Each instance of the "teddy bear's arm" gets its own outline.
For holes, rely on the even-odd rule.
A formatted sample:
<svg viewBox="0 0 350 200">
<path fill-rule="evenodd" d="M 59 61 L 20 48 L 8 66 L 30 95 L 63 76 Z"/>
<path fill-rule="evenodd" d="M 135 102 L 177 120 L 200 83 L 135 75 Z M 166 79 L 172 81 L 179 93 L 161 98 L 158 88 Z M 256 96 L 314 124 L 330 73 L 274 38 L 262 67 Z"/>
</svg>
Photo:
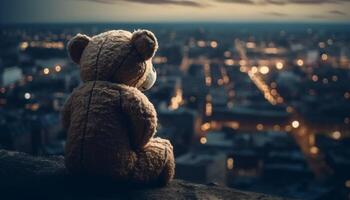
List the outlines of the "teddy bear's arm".
<svg viewBox="0 0 350 200">
<path fill-rule="evenodd" d="M 71 96 L 73 95 L 69 96 L 64 105 L 62 111 L 62 124 L 63 128 L 67 130 L 69 128 L 70 124 L 71 113 L 72 99 L 74 98 Z"/>
<path fill-rule="evenodd" d="M 136 89 L 132 89 L 129 91 L 124 91 L 124 94 L 121 95 L 121 101 L 123 113 L 127 114 L 130 122 L 130 142 L 133 148 L 137 149 L 141 149 L 146 145 L 156 132 L 157 124 L 157 116 L 156 111 L 153 105 L 143 93 Z"/>
</svg>

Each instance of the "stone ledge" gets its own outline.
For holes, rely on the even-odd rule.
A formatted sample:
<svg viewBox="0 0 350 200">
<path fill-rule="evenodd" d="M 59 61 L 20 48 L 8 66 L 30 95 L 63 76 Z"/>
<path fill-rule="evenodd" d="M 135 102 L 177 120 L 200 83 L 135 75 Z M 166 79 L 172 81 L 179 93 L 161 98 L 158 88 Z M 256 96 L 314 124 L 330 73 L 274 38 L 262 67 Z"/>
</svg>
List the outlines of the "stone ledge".
<svg viewBox="0 0 350 200">
<path fill-rule="evenodd" d="M 102 180 L 92 179 L 86 180 L 70 177 L 65 170 L 64 161 L 64 157 L 60 156 L 46 157 L 34 157 L 24 153 L 2 150 L 0 150 L 0 185 L 1 191 L 0 196 L 9 198 L 0 198 L 3 199 L 30 198 L 45 199 L 139 199 L 160 199 L 164 200 L 173 199 L 211 199 L 264 200 L 280 200 L 284 199 L 263 194 L 249 192 L 245 192 L 212 184 L 206 185 L 196 184 L 181 180 L 175 180 L 165 187 L 129 187 Z"/>
</svg>

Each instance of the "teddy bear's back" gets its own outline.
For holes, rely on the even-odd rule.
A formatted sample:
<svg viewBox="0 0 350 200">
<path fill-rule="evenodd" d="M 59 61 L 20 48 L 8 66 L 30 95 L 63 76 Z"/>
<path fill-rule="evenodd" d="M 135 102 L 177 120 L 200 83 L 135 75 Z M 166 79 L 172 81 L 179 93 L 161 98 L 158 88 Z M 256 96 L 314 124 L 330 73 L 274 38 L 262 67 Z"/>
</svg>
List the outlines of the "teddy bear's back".
<svg viewBox="0 0 350 200">
<path fill-rule="evenodd" d="M 68 131 L 68 135 L 66 147 L 66 160 L 67 166 L 71 171 L 75 171 L 91 173 L 102 173 L 96 175 L 111 175 L 124 177 L 127 176 L 128 169 L 132 169 L 136 158 L 135 153 L 131 150 L 128 131 L 129 129 L 126 117 L 123 113 L 121 106 L 121 94 L 127 89 L 120 85 L 102 81 L 92 81 L 85 83 L 74 91 L 72 95 L 71 116 L 71 123 Z"/>
</svg>

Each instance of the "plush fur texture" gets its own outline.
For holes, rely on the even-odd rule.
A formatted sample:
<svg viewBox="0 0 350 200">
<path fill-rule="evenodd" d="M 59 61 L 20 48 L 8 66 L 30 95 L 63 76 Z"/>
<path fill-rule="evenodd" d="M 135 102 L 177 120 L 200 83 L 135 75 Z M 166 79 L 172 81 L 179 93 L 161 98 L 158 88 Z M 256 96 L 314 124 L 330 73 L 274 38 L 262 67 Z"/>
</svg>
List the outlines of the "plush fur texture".
<svg viewBox="0 0 350 200">
<path fill-rule="evenodd" d="M 65 104 L 62 115 L 63 126 L 68 130 L 68 134 L 65 152 L 66 167 L 71 173 L 96 176 L 110 177 L 116 180 L 143 184 L 152 183 L 166 184 L 173 178 L 175 165 L 172 146 L 168 140 L 155 137 L 157 125 L 157 114 L 153 105 L 143 93 L 137 88 L 143 85 L 150 76 L 149 73 L 154 72 L 150 61 L 158 47 L 157 40 L 152 32 L 144 30 L 139 30 L 132 33 L 121 30 L 114 30 L 97 35 L 91 38 L 79 34 L 68 43 L 69 54 L 73 61 L 80 65 L 80 73 L 84 84 L 75 89 Z"/>
</svg>

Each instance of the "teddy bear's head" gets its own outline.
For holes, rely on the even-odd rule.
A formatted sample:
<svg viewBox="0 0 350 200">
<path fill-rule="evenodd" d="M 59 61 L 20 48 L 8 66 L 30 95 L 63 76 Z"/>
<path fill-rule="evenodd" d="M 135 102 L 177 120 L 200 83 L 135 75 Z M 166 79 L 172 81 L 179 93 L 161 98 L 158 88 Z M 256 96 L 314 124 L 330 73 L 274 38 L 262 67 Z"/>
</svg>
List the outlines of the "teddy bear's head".
<svg viewBox="0 0 350 200">
<path fill-rule="evenodd" d="M 147 30 L 138 30 L 132 33 L 124 30 L 113 30 L 91 37 L 80 34 L 78 34 L 69 41 L 68 46 L 68 52 L 71 59 L 80 66 L 80 74 L 83 81 L 93 81 L 97 80 L 104 81 L 108 81 L 116 83 L 120 83 L 139 88 L 141 90 L 146 90 L 152 87 L 156 79 L 156 73 L 152 64 L 152 59 L 158 47 L 157 40 L 153 33 Z"/>
</svg>

